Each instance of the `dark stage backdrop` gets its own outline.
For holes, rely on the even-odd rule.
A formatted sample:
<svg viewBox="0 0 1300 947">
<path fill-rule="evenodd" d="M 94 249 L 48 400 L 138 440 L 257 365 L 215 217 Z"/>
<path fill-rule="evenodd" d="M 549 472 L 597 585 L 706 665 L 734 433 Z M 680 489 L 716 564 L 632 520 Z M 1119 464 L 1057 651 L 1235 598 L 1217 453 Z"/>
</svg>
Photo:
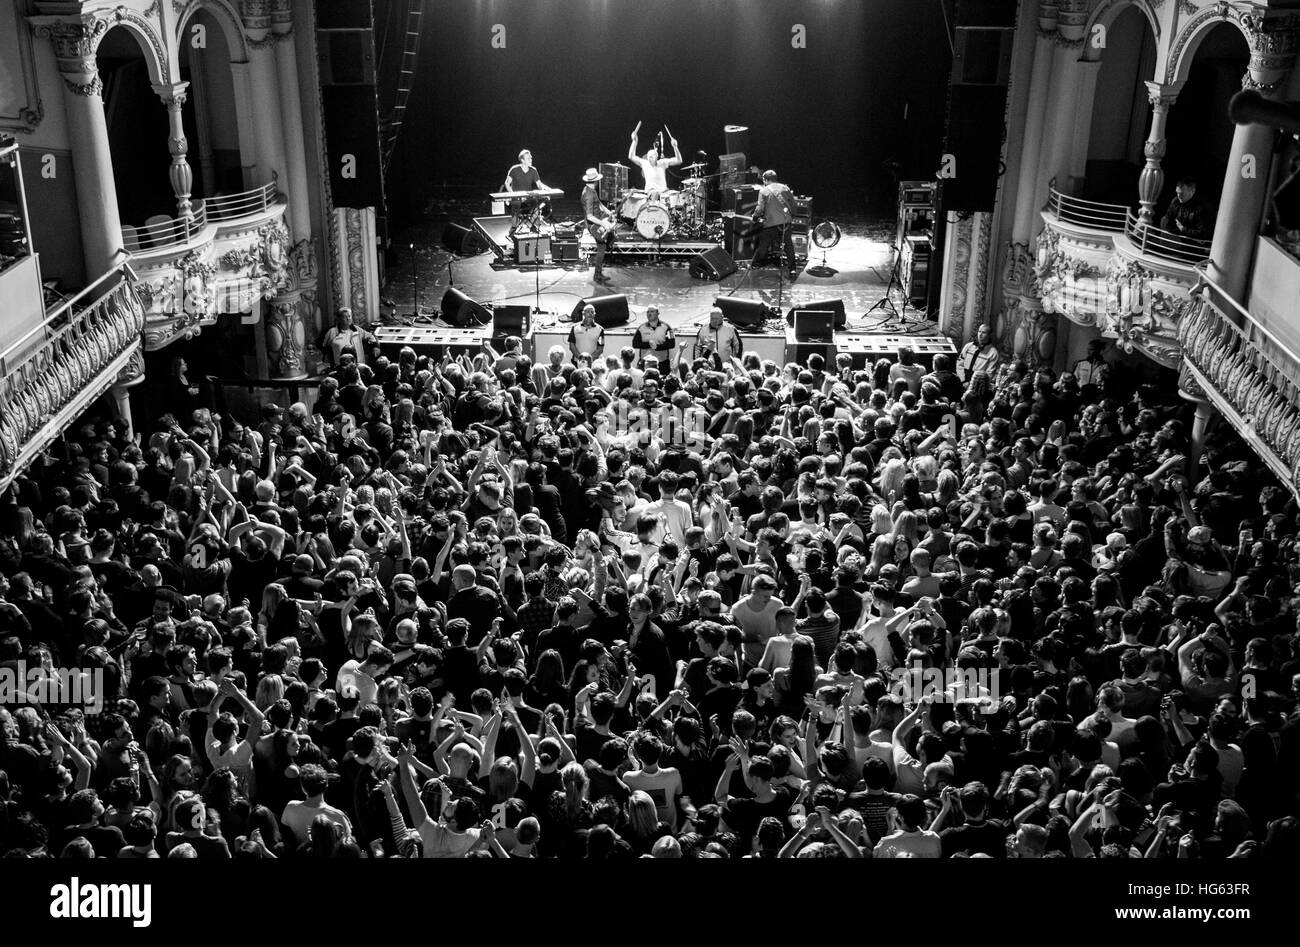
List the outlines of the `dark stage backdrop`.
<svg viewBox="0 0 1300 947">
<path fill-rule="evenodd" d="M 896 160 L 902 177 L 930 179 L 939 165 L 950 54 L 939 0 L 440 0 L 429 4 L 420 68 L 388 184 L 389 206 L 398 224 L 418 216 L 432 193 L 450 184 L 477 198 L 498 187 L 522 146 L 531 149 L 544 180 L 576 198 L 583 170 L 602 161 L 625 161 L 631 130 L 642 120 L 641 152 L 665 123 L 673 130 L 689 164 L 698 148 L 707 151 L 715 171 L 717 155 L 725 152 L 724 125 L 750 127 L 750 163 L 775 168 L 797 193 L 814 195 L 820 209 L 893 216 L 896 194 L 887 161 Z M 378 0 L 380 22 L 404 11 L 405 2 Z M 495 24 L 504 25 L 506 49 L 494 49 L 491 42 Z M 795 24 L 806 27 L 806 48 L 792 48 Z"/>
</svg>

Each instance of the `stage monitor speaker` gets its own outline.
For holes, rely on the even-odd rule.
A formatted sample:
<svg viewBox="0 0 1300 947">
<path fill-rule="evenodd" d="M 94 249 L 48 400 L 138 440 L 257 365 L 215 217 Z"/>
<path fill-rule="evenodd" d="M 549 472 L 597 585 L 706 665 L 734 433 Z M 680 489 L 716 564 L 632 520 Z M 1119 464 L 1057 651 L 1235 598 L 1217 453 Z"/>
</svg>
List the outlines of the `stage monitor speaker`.
<svg viewBox="0 0 1300 947">
<path fill-rule="evenodd" d="M 376 87 L 372 85 L 323 85 L 321 91 L 324 114 L 329 173 L 334 206 L 358 209 L 373 207 L 382 210 L 384 202 Z"/>
<path fill-rule="evenodd" d="M 691 260 L 689 266 L 690 276 L 698 279 L 721 280 L 737 272 L 739 268 L 732 256 L 722 247 L 715 247 L 697 254 Z"/>
<path fill-rule="evenodd" d="M 722 310 L 726 320 L 739 329 L 760 329 L 770 314 L 766 305 L 760 300 L 739 299 L 732 297 L 717 297 L 714 301 L 714 306 Z"/>
<path fill-rule="evenodd" d="M 625 294 L 613 294 L 604 296 L 581 299 L 571 314 L 571 322 L 580 322 L 584 308 L 588 305 L 594 306 L 596 311 L 595 320 L 601 326 L 607 328 L 625 325 L 630 321 L 629 302 Z"/>
<path fill-rule="evenodd" d="M 530 307 L 526 305 L 495 306 L 492 314 L 493 318 L 493 339 L 504 339 L 512 335 L 523 339 L 527 334 L 529 329 Z"/>
<path fill-rule="evenodd" d="M 747 126 L 733 125 L 728 125 L 723 128 L 727 153 L 747 155 L 751 154 L 750 143 L 750 131 Z"/>
<path fill-rule="evenodd" d="M 836 315 L 833 311 L 822 311 L 803 309 L 794 311 L 793 331 L 796 340 L 802 342 L 829 342 L 834 340 L 835 323 Z"/>
<path fill-rule="evenodd" d="M 942 180 L 942 211 L 958 213 L 991 212 L 995 204 L 999 178 L 1003 172 L 1000 161 L 1007 90 L 1005 86 L 956 84 L 950 86 L 947 134 L 944 150 L 955 174 Z"/>
<path fill-rule="evenodd" d="M 492 320 L 492 316 L 486 308 L 472 299 L 456 287 L 449 287 L 444 294 L 440 308 L 443 320 L 449 324 L 458 327 L 466 327 L 489 324 Z"/>
<path fill-rule="evenodd" d="M 478 232 L 470 228 L 450 222 L 444 229 L 442 236 L 442 243 L 450 251 L 460 256 L 473 255 L 487 249 L 484 240 Z"/>
<path fill-rule="evenodd" d="M 843 299 L 810 302 L 791 308 L 787 314 L 787 323 L 791 326 L 796 326 L 796 315 L 802 312 L 830 312 L 834 314 L 834 329 L 841 330 L 847 328 L 847 316 Z"/>
</svg>

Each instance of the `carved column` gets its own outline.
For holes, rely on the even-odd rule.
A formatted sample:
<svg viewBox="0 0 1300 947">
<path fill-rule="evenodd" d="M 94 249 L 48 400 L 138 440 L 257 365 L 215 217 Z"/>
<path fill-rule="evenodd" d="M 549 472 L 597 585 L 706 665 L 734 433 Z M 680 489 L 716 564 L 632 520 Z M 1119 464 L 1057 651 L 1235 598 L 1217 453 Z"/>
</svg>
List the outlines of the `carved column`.
<svg viewBox="0 0 1300 947">
<path fill-rule="evenodd" d="M 1239 302 L 1243 302 L 1254 249 L 1254 237 L 1259 228 L 1268 195 L 1274 131 L 1267 125 L 1237 125 L 1235 130 L 1211 246 L 1210 274 L 1227 293 Z M 1246 32 L 1251 55 L 1243 86 L 1254 89 L 1267 98 L 1276 98 L 1279 88 L 1295 64 L 1300 40 L 1300 14 L 1289 14 L 1273 17 L 1249 12 L 1241 17 L 1241 25 Z"/>
<path fill-rule="evenodd" d="M 110 389 L 110 393 L 118 418 L 125 422 L 127 429 L 127 438 L 131 437 L 135 431 L 133 424 L 130 396 L 130 390 L 145 381 L 145 367 L 142 348 L 137 348 L 127 366 L 123 368 Z"/>
<path fill-rule="evenodd" d="M 102 83 L 98 74 L 96 58 L 97 46 L 110 25 L 107 19 L 91 14 L 71 16 L 29 16 L 35 36 L 51 40 L 64 88 L 64 99 L 76 184 L 76 193 L 87 281 L 92 281 L 110 269 L 124 247 L 102 95 Z"/>
<path fill-rule="evenodd" d="M 304 355 L 307 337 L 306 327 L 300 311 L 298 293 L 292 293 L 273 300 L 268 306 L 267 317 L 264 321 L 267 351 L 273 376 L 280 379 L 290 379 L 306 377 L 306 369 Z"/>
<path fill-rule="evenodd" d="M 1154 224 L 1155 208 L 1163 188 L 1165 179 L 1162 164 L 1166 151 L 1166 127 L 1169 112 L 1181 89 L 1183 82 L 1164 84 L 1148 81 L 1146 85 L 1148 90 L 1148 98 L 1152 108 L 1152 124 L 1144 149 L 1146 163 L 1140 175 L 1138 187 L 1140 204 L 1139 218 L 1143 226 Z"/>
<path fill-rule="evenodd" d="M 167 107 L 170 133 L 169 148 L 172 160 L 169 170 L 169 179 L 177 202 L 178 218 L 191 219 L 194 215 L 191 201 L 193 174 L 187 159 L 188 144 L 183 125 L 183 108 L 187 100 L 189 82 L 178 82 L 166 84 L 154 84 L 153 89 Z"/>
</svg>

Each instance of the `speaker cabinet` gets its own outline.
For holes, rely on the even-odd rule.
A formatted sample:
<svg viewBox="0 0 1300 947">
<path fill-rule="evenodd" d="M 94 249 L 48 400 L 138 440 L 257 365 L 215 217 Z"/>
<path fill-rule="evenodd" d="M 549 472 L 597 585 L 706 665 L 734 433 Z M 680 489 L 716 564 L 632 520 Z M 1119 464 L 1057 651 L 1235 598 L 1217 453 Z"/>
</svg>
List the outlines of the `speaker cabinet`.
<svg viewBox="0 0 1300 947">
<path fill-rule="evenodd" d="M 576 322 L 581 320 L 583 311 L 588 304 L 596 308 L 595 321 L 603 327 L 608 328 L 627 324 L 630 320 L 629 303 L 627 296 L 623 294 L 612 294 L 604 296 L 588 298 L 579 301 L 571 315 L 571 321 Z"/>
<path fill-rule="evenodd" d="M 739 329 L 760 329 L 769 315 L 769 311 L 765 304 L 758 300 L 741 299 L 732 297 L 719 297 L 714 300 L 714 306 L 722 310 L 726 320 Z"/>
<path fill-rule="evenodd" d="M 692 258 L 689 267 L 689 272 L 692 277 L 698 279 L 721 280 L 737 272 L 738 267 L 733 258 L 726 250 L 720 247 L 716 247 L 698 254 Z"/>
<path fill-rule="evenodd" d="M 796 316 L 802 312 L 829 312 L 834 314 L 834 329 L 841 330 L 847 327 L 847 316 L 845 306 L 842 299 L 817 301 L 790 308 L 787 314 L 787 325 L 796 326 Z"/>
<path fill-rule="evenodd" d="M 449 287 L 442 298 L 440 309 L 444 321 L 456 327 L 467 327 L 487 325 L 492 321 L 492 317 L 486 308 L 472 299 L 456 287 Z"/>
<path fill-rule="evenodd" d="M 503 343 L 506 338 L 514 336 L 522 339 L 528 335 L 530 318 L 530 307 L 526 305 L 495 306 L 492 314 L 493 318 L 493 342 L 499 341 Z"/>
<path fill-rule="evenodd" d="M 442 236 L 442 243 L 449 251 L 462 256 L 473 255 L 483 251 L 486 247 L 481 235 L 473 229 L 450 222 L 444 229 Z"/>
</svg>

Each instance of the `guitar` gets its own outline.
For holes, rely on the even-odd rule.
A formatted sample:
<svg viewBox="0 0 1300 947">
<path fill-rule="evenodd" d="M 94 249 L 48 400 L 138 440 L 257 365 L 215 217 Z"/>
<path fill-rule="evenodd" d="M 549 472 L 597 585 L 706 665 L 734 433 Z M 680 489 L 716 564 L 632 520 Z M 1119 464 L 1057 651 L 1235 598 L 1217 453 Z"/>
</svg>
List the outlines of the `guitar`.
<svg viewBox="0 0 1300 947">
<path fill-rule="evenodd" d="M 617 224 L 616 216 L 610 213 L 599 223 L 593 223 L 589 218 L 586 223 L 592 233 L 593 237 L 599 242 L 605 240 L 610 234 L 614 232 Z"/>
</svg>

